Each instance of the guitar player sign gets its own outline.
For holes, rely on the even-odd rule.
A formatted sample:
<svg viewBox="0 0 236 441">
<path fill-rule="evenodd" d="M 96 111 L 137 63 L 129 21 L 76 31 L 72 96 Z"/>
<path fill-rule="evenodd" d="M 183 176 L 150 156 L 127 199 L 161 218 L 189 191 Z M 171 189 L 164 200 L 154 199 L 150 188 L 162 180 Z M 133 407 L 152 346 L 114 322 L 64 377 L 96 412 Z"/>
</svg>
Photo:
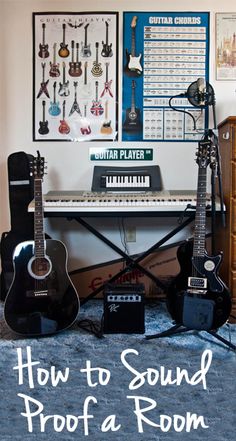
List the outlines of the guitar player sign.
<svg viewBox="0 0 236 441">
<path fill-rule="evenodd" d="M 64 141 L 109 140 L 117 140 L 117 106 L 118 84 L 117 65 L 118 43 L 117 38 L 118 16 L 117 12 L 75 13 L 33 13 L 33 141 Z"/>
</svg>

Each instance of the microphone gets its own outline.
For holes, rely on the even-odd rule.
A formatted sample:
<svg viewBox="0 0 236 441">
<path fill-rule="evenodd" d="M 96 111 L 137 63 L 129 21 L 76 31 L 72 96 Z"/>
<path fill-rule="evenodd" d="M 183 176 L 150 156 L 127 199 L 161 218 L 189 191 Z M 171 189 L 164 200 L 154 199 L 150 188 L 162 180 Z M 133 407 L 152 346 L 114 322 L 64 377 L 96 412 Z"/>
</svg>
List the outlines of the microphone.
<svg viewBox="0 0 236 441">
<path fill-rule="evenodd" d="M 200 106 L 205 106 L 206 104 L 206 83 L 205 78 L 198 78 L 197 81 L 197 97 L 199 105 Z"/>
</svg>

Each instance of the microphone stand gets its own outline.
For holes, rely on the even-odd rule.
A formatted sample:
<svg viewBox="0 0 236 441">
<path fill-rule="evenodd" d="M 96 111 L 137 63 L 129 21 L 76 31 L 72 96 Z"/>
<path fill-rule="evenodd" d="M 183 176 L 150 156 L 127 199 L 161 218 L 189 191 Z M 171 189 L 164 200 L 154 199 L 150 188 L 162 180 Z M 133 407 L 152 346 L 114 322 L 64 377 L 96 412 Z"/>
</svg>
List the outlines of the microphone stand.
<svg viewBox="0 0 236 441">
<path fill-rule="evenodd" d="M 215 245 L 215 236 L 216 214 L 216 197 L 215 182 L 216 176 L 218 179 L 218 184 L 220 203 L 220 207 L 222 226 L 225 227 L 225 218 L 223 198 L 222 184 L 221 163 L 219 149 L 218 136 L 213 132 L 216 128 L 216 123 L 215 100 L 215 96 L 213 91 L 212 103 L 213 121 L 214 129 L 207 129 L 206 133 L 210 140 L 211 144 L 211 161 L 210 166 L 212 171 L 211 176 L 211 223 L 212 245 L 212 254 L 214 255 L 216 254 Z"/>
</svg>

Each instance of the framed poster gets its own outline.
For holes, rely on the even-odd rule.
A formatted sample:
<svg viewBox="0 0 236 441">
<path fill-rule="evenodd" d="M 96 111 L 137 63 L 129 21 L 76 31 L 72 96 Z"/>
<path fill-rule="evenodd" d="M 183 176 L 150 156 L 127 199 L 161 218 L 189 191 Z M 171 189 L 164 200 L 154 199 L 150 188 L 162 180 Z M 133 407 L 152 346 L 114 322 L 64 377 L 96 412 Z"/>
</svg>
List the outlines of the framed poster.
<svg viewBox="0 0 236 441">
<path fill-rule="evenodd" d="M 236 80 L 236 13 L 216 13 L 216 80 Z"/>
<path fill-rule="evenodd" d="M 63 12 L 57 13 L 33 13 L 33 141 L 39 141 L 44 140 L 53 141 L 117 140 L 118 123 L 117 110 L 118 83 L 117 78 L 118 41 L 117 37 L 118 21 L 118 13 L 114 12 L 78 13 Z"/>
<path fill-rule="evenodd" d="M 208 122 L 208 114 L 207 109 L 193 107 L 184 95 L 190 85 L 202 77 L 207 81 L 209 76 L 209 12 L 125 12 L 123 18 L 124 28 L 123 72 L 122 139 L 126 141 L 193 141 L 199 140 Z M 170 98 L 173 98 L 172 105 L 182 111 L 179 112 L 170 108 Z M 196 123 L 196 131 L 191 116 L 194 116 Z"/>
</svg>

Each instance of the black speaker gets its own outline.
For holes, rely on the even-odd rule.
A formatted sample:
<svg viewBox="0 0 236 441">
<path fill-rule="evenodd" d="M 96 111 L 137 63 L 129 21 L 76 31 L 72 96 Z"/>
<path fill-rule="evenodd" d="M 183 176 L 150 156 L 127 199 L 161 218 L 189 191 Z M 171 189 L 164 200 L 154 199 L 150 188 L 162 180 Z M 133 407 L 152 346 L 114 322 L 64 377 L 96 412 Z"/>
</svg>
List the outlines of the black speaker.
<svg viewBox="0 0 236 441">
<path fill-rule="evenodd" d="M 108 284 L 104 287 L 104 333 L 145 333 L 145 310 L 144 306 L 145 298 L 144 284 Z"/>
</svg>

